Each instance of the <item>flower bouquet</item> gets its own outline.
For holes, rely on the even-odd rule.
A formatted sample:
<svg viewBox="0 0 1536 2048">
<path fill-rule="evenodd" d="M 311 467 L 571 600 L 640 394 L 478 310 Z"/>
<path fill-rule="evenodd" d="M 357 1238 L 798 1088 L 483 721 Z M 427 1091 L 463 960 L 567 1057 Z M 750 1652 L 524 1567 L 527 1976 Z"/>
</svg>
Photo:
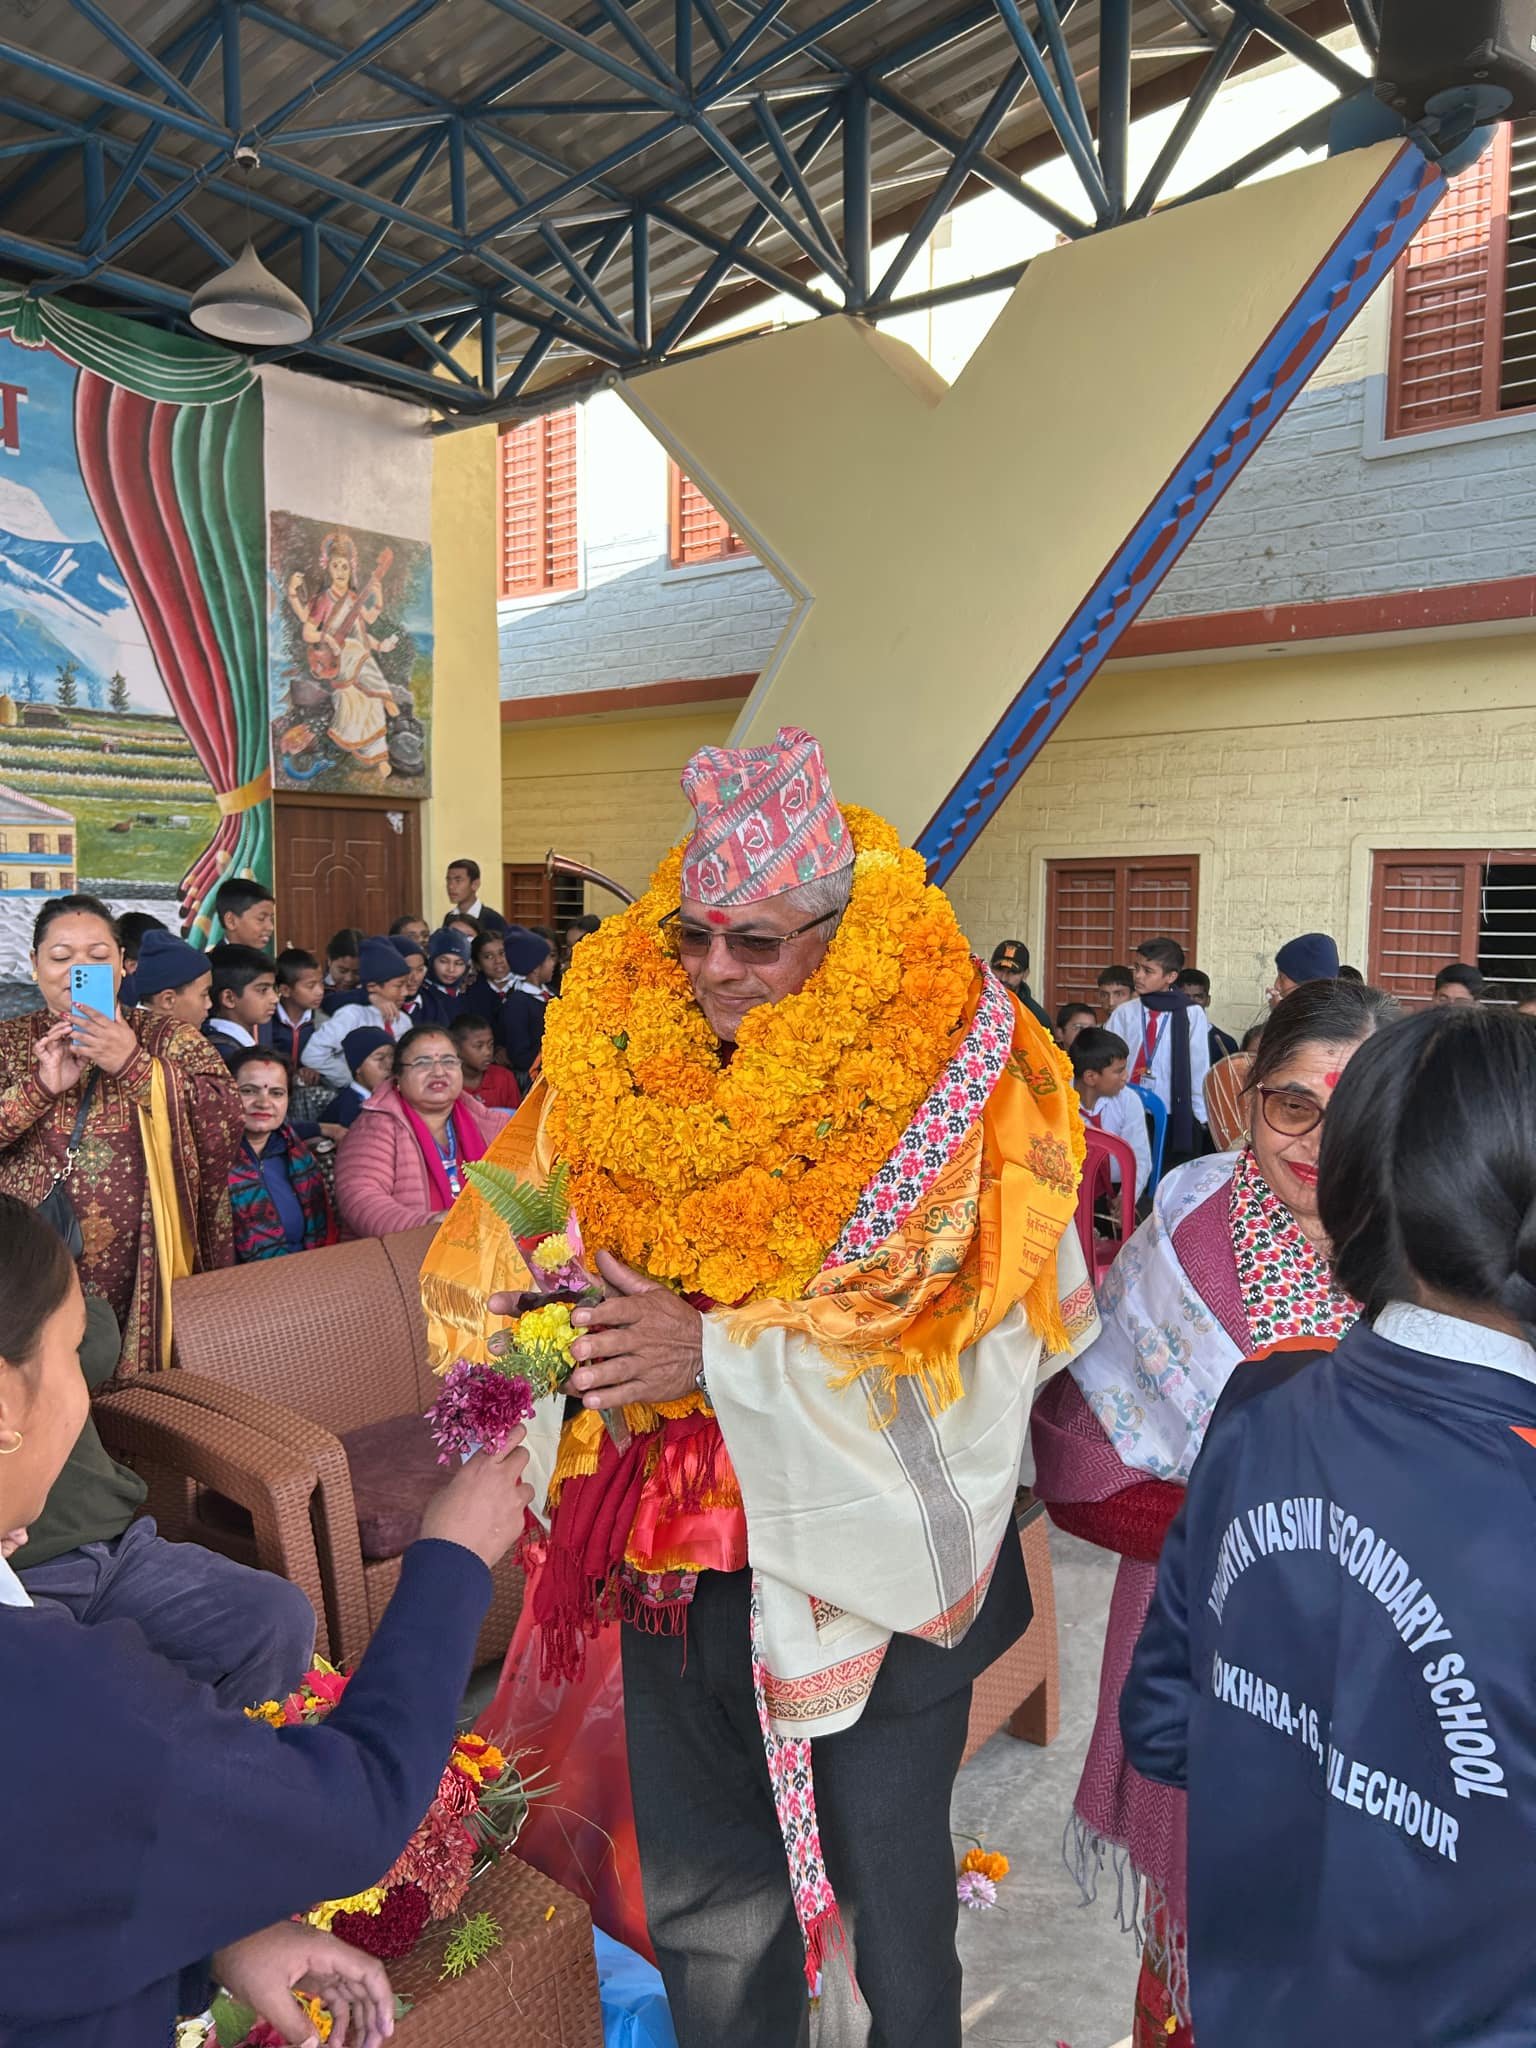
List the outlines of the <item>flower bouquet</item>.
<svg viewBox="0 0 1536 2048">
<path fill-rule="evenodd" d="M 459 1911 L 472 1880 L 512 1847 L 525 1821 L 531 1799 L 551 1790 L 518 1770 L 518 1761 L 476 1734 L 457 1735 L 432 1804 L 395 1864 L 375 1885 L 349 1898 L 319 1902 L 299 1918 L 386 1962 L 407 1956 L 429 1923 L 450 1919 Z M 222 1992 L 205 2014 L 179 2022 L 174 2048 L 281 2048 L 282 2036 L 251 2009 Z M 292 1695 L 244 1710 L 278 1729 L 323 1721 L 344 1695 L 349 1678 L 319 1659 Z M 468 1914 L 445 1946 L 444 1975 L 461 1975 L 501 1944 L 501 1928 L 489 1914 Z M 313 2031 L 323 2043 L 331 2033 L 332 2017 L 318 2001 L 295 1994 Z"/>
<path fill-rule="evenodd" d="M 460 1908 L 470 1879 L 512 1848 L 528 1815 L 528 1801 L 549 1789 L 521 1775 L 516 1762 L 479 1735 L 457 1735 L 438 1783 L 437 1794 L 414 1834 L 378 1882 L 349 1899 L 325 1899 L 302 1916 L 313 1927 L 322 1927 L 386 1963 L 410 1953 L 428 1920 L 449 1920 Z M 251 1718 L 283 1729 L 324 1720 L 347 1689 L 346 1677 L 322 1661 L 304 1675 L 297 1692 L 245 1709 Z"/>
<path fill-rule="evenodd" d="M 579 1225 L 567 1197 L 568 1170 L 558 1162 L 542 1187 L 493 1164 L 475 1162 L 466 1169 L 469 1179 L 515 1239 L 533 1285 L 514 1296 L 514 1323 L 488 1342 L 494 1357 L 487 1364 L 460 1360 L 443 1371 L 443 1388 L 426 1416 L 444 1465 L 482 1450 L 499 1454 L 516 1428 L 533 1416 L 535 1400 L 560 1395 L 574 1368 L 572 1308 L 602 1301 L 605 1291 L 601 1280 L 587 1268 Z M 621 1415 L 604 1411 L 604 1420 L 619 1449 L 629 1440 Z"/>
</svg>

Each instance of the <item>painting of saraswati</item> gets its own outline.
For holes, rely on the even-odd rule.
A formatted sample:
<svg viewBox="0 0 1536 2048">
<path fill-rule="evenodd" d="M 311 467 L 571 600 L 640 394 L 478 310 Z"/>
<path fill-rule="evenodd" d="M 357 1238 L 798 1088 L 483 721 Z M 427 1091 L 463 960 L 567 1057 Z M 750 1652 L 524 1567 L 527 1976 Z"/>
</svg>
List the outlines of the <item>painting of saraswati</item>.
<svg viewBox="0 0 1536 2048">
<path fill-rule="evenodd" d="M 368 790 L 393 777 L 418 795 L 426 793 L 431 651 L 428 550 L 420 544 L 273 513 L 272 522 L 273 609 L 272 674 L 276 779 L 281 786 L 337 792 Z"/>
</svg>

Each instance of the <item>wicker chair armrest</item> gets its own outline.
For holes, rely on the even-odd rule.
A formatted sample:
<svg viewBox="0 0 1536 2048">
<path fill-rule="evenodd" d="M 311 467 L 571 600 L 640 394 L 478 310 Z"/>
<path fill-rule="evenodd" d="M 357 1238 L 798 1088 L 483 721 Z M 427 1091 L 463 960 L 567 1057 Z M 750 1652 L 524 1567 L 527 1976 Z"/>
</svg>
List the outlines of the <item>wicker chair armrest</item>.
<svg viewBox="0 0 1536 2048">
<path fill-rule="evenodd" d="M 91 1412 L 108 1453 L 131 1463 L 154 1464 L 233 1499 L 251 1515 L 260 1565 L 300 1586 L 317 1612 L 317 1649 L 330 1655 L 324 1590 L 309 1509 L 318 1482 L 313 1458 L 276 1442 L 228 1416 L 171 1396 L 141 1381 L 97 1398 Z"/>
<path fill-rule="evenodd" d="M 263 1395 L 179 1368 L 153 1376 L 153 1390 L 230 1419 L 311 1460 L 318 1485 L 314 1505 L 317 1548 L 331 1633 L 339 1657 L 350 1659 L 359 1655 L 370 1634 L 369 1608 L 349 1464 L 342 1442 L 324 1426 Z"/>
<path fill-rule="evenodd" d="M 262 1394 L 177 1367 L 146 1378 L 116 1382 L 117 1388 L 152 1385 L 153 1391 L 220 1413 L 294 1450 L 320 1456 L 340 1448 L 338 1439 L 320 1424 Z"/>
</svg>

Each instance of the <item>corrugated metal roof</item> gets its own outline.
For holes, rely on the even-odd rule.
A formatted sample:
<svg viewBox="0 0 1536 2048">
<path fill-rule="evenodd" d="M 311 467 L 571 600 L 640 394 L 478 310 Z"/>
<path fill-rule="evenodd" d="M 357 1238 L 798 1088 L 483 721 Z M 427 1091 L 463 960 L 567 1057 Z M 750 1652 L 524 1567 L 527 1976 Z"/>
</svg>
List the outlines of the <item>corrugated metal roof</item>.
<svg viewBox="0 0 1536 2048">
<path fill-rule="evenodd" d="M 664 189 L 650 228 L 651 290 L 659 329 L 738 231 L 754 200 L 727 158 L 734 148 L 764 181 L 781 168 L 745 88 L 709 111 L 720 141 L 672 120 L 632 84 L 633 73 L 664 91 L 658 72 L 679 67 L 678 19 L 692 23 L 695 85 L 720 61 L 710 21 L 730 40 L 748 29 L 758 8 L 724 0 L 550 0 L 538 11 L 517 0 L 429 0 L 368 62 L 327 84 L 327 73 L 408 11 L 401 0 L 239 0 L 239 80 L 215 44 L 219 10 L 203 0 L 0 0 L 0 108 L 0 147 L 39 136 L 39 123 L 90 124 L 110 192 L 135 144 L 150 146 L 93 256 L 175 292 L 192 292 L 245 237 L 246 218 L 229 143 L 274 121 L 252 188 L 293 213 L 290 226 L 257 221 L 257 244 L 284 280 L 301 289 L 301 223 L 319 221 L 318 286 L 323 306 L 361 238 L 378 231 L 374 197 L 393 198 L 420 162 L 413 186 L 345 301 L 349 317 L 446 251 L 423 223 L 455 226 L 465 247 L 374 315 L 396 334 L 348 338 L 432 366 L 418 336 L 399 335 L 404 317 L 448 317 L 486 292 L 501 294 L 500 354 L 515 353 L 534 331 L 504 309 L 549 310 L 518 276 L 555 290 L 577 318 L 602 323 L 548 235 L 551 225 L 583 268 L 600 260 L 607 223 Z M 1017 58 L 1016 46 L 994 7 L 930 0 L 797 0 L 793 12 L 779 4 L 731 71 L 764 65 L 748 89 L 770 88 L 772 115 L 792 139 L 826 108 L 828 94 L 921 36 L 935 45 L 876 81 L 917 109 L 928 135 L 885 103 L 871 107 L 870 160 L 877 233 L 914 214 L 952 161 L 942 131 L 967 135 Z M 80 146 L 62 141 L 56 151 L 0 165 L 0 231 L 61 251 L 79 252 L 91 205 Z M 1220 34 L 1230 19 L 1220 0 L 1130 0 L 1137 105 L 1186 95 L 1203 64 L 1193 20 Z M 987 145 L 991 161 L 1015 168 L 1059 151 L 1039 95 L 1026 83 Z M 766 289 L 779 271 L 810 270 L 806 245 L 771 218 L 719 289 L 745 276 Z M 1097 106 L 1099 0 L 1077 0 L 1063 28 L 1086 107 Z M 841 134 L 834 132 L 804 182 L 834 236 L 842 227 Z M 145 107 L 103 103 L 102 88 L 165 105 L 166 86 L 134 62 L 134 43 L 189 80 L 169 122 L 151 127 Z M 1275 0 L 1275 11 L 1320 34 L 1345 22 L 1343 0 Z M 627 245 L 601 276 L 602 297 L 627 325 L 633 305 Z M 794 47 L 806 23 L 846 15 L 808 50 Z M 132 233 L 180 185 L 182 221 L 168 215 Z M 19 48 L 54 65 L 53 77 L 17 60 Z M 581 53 L 556 46 L 573 24 L 584 38 Z M 632 76 L 607 75 L 603 54 Z"/>
</svg>

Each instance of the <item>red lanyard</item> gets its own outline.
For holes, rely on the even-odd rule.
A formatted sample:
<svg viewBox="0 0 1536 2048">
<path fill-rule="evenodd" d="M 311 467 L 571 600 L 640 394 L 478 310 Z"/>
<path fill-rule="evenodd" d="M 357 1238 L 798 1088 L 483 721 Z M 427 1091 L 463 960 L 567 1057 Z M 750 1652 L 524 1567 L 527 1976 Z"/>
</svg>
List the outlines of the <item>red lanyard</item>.
<svg viewBox="0 0 1536 2048">
<path fill-rule="evenodd" d="M 1145 1011 L 1144 1016 L 1144 1026 L 1140 1050 L 1132 1078 L 1136 1082 L 1142 1081 L 1151 1071 L 1164 1026 L 1167 1021 L 1167 1014 Z"/>
</svg>

